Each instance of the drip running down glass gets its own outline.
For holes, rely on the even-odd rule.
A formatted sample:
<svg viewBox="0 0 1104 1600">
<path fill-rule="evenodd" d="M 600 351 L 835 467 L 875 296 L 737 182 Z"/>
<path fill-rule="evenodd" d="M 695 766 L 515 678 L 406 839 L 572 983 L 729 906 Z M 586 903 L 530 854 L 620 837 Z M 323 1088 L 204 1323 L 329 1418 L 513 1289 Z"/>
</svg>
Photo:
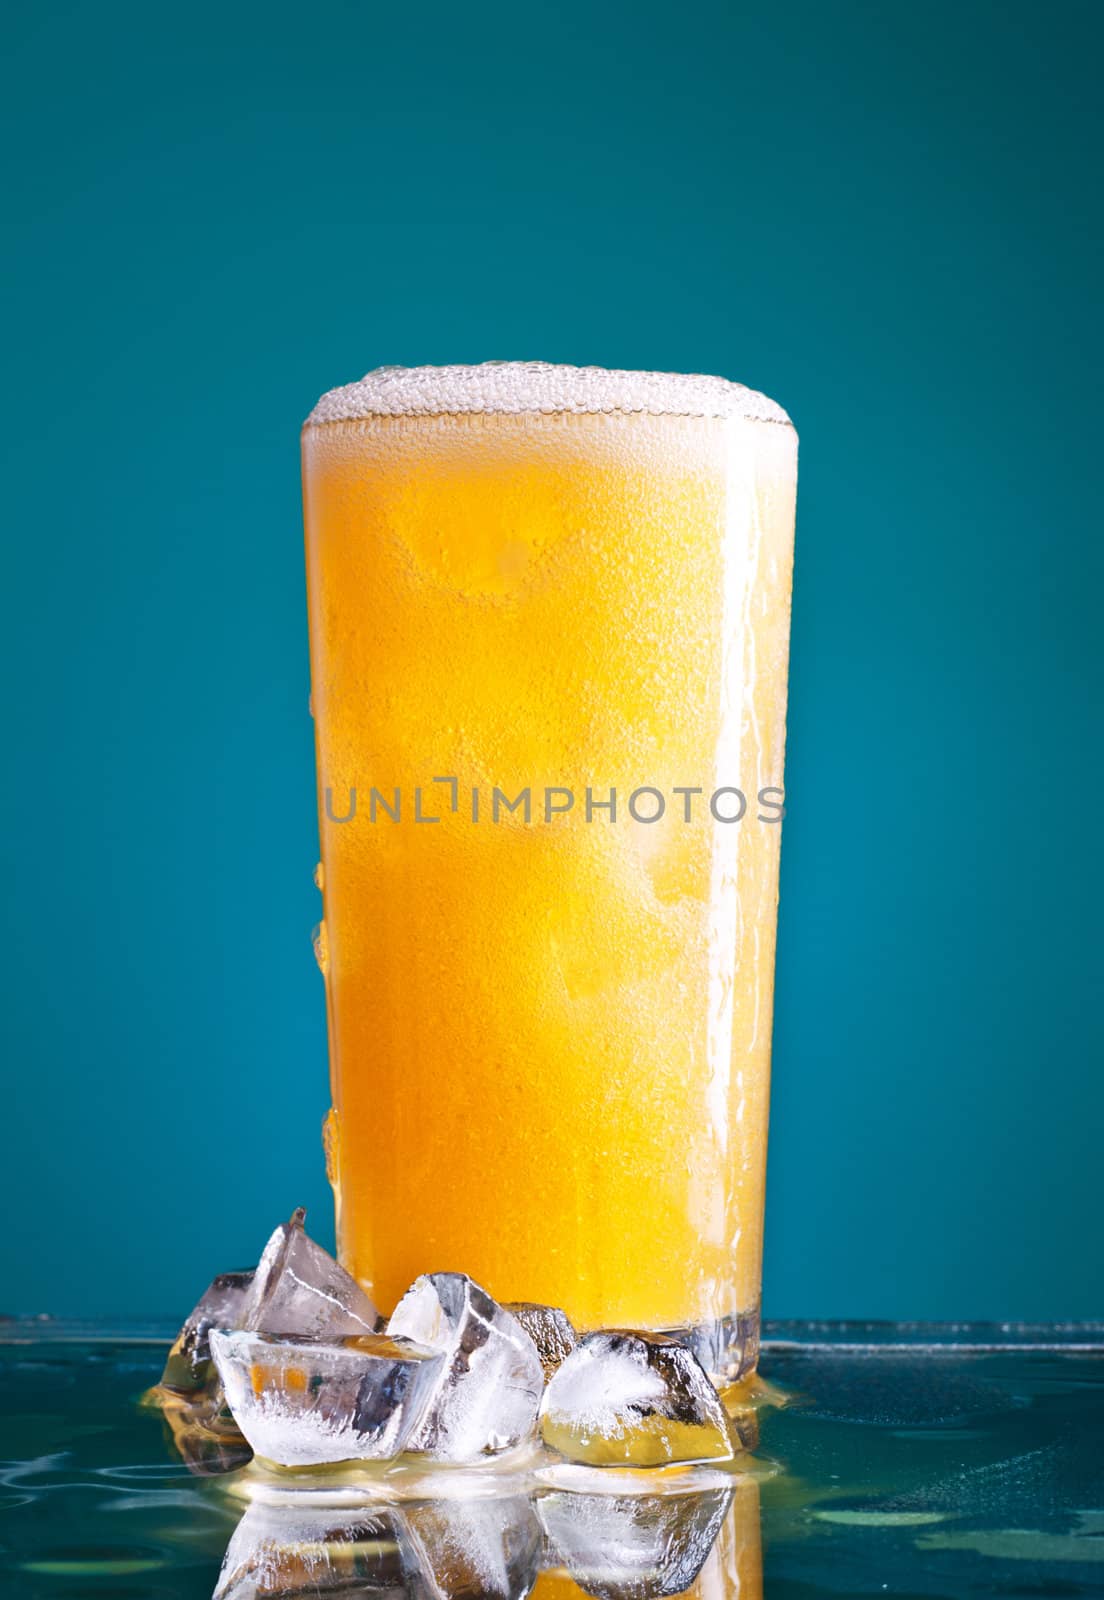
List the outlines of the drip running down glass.
<svg viewBox="0 0 1104 1600">
<path fill-rule="evenodd" d="M 499 1299 L 559 1305 L 577 1325 L 689 1329 L 711 1372 L 730 1378 L 754 1365 L 757 1345 L 797 436 L 774 402 L 724 379 L 496 362 L 480 367 L 384 369 L 322 398 L 303 430 L 303 467 L 324 913 L 316 944 L 327 985 L 333 1107 L 325 1131 L 342 1260 L 386 1312 L 421 1271 L 464 1270 Z"/>
</svg>

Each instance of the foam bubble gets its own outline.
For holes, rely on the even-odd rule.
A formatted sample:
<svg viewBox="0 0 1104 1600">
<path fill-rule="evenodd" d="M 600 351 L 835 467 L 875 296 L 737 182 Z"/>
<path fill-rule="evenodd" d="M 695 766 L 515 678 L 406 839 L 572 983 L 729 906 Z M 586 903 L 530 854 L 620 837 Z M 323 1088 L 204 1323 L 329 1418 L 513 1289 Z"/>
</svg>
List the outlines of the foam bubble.
<svg viewBox="0 0 1104 1600">
<path fill-rule="evenodd" d="M 737 417 L 788 424 L 787 413 L 769 398 L 740 384 L 715 376 L 612 370 L 535 362 L 489 362 L 470 366 L 383 367 L 370 372 L 358 382 L 338 387 L 323 395 L 307 420 L 307 426 L 374 417 L 486 414 L 563 413 L 590 414 L 615 413 L 718 418 Z"/>
</svg>

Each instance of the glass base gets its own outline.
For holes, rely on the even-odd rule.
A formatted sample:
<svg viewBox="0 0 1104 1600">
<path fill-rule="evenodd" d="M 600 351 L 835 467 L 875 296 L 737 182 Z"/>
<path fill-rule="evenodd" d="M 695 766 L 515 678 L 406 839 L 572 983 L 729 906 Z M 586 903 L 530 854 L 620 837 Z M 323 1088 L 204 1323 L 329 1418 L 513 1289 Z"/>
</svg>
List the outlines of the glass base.
<svg viewBox="0 0 1104 1600">
<path fill-rule="evenodd" d="M 760 1310 L 756 1308 L 749 1312 L 728 1316 L 709 1323 L 664 1329 L 663 1331 L 689 1347 L 717 1386 L 735 1383 L 756 1370 L 760 1347 Z"/>
</svg>

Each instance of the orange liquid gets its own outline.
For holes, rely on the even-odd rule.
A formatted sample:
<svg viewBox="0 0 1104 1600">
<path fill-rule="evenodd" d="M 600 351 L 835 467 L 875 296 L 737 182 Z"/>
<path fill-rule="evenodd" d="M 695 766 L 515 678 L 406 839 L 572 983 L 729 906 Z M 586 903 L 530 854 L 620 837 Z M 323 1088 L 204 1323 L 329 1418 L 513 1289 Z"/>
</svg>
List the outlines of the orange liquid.
<svg viewBox="0 0 1104 1600">
<path fill-rule="evenodd" d="M 755 796 L 782 779 L 796 444 L 792 428 L 776 422 L 641 415 L 555 414 L 372 417 L 307 426 L 303 442 L 311 640 L 324 882 L 323 968 L 327 984 L 333 1105 L 327 1134 L 342 1261 L 387 1312 L 420 1271 L 465 1270 L 498 1298 L 560 1305 L 579 1326 L 671 1326 L 753 1311 L 759 1296 L 779 834 Z M 708 802 L 717 786 L 739 786 L 749 806 L 738 824 L 716 822 Z M 645 785 L 665 796 L 665 816 L 651 825 L 628 815 L 628 796 Z M 545 788 L 573 790 L 574 808 L 544 817 Z M 531 817 L 492 805 L 495 786 L 512 801 L 529 790 Z M 584 808 L 587 785 L 600 802 L 616 787 L 618 814 Z M 369 812 L 373 787 L 401 816 Z M 650 816 L 658 801 L 642 795 L 636 810 Z"/>
</svg>

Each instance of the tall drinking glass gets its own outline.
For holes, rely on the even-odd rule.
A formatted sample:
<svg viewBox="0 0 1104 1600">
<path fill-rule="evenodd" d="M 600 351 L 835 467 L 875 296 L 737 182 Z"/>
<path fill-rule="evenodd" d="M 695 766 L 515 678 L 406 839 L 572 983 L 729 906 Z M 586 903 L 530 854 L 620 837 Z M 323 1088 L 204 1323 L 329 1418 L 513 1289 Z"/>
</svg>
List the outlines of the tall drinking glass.
<svg viewBox="0 0 1104 1600">
<path fill-rule="evenodd" d="M 495 362 L 484 366 L 381 370 L 320 400 L 302 434 L 324 913 L 316 944 L 327 987 L 333 1106 L 325 1133 L 342 1261 L 387 1311 L 421 1271 L 464 1270 L 500 1300 L 559 1305 L 577 1325 L 689 1330 L 711 1372 L 732 1379 L 756 1363 L 797 440 L 784 412 L 763 396 L 721 379 Z"/>
</svg>

